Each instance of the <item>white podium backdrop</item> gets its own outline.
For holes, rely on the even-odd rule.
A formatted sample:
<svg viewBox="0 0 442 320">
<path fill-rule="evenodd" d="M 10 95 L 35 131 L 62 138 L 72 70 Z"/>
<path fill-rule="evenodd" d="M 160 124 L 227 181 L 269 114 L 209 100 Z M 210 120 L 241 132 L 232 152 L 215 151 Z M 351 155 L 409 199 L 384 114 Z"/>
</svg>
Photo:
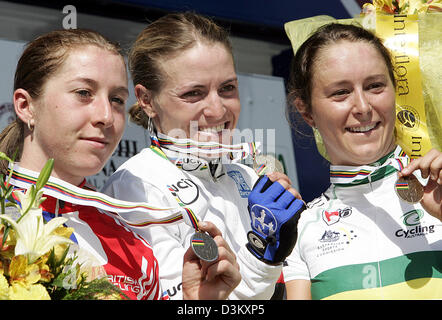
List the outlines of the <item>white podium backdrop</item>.
<svg viewBox="0 0 442 320">
<path fill-rule="evenodd" d="M 238 74 L 240 97 L 242 109 L 238 125 L 239 130 L 241 134 L 252 133 L 253 138 L 262 143 L 262 149 L 264 153 L 273 153 L 282 163 L 295 188 L 299 189 L 291 132 L 285 117 L 286 98 L 283 78 L 242 73 Z M 15 70 L 18 59 L 23 50 L 24 42 L 0 40 L 0 131 L 15 118 L 12 102 L 13 83 Z M 122 140 L 110 159 L 101 172 L 94 176 L 88 177 L 89 182 L 99 189 L 103 186 L 106 180 L 122 163 L 145 147 L 149 145 L 149 137 L 141 127 L 127 121 L 125 132 Z M 129 83 L 130 95 L 127 104 L 127 109 L 136 101 L 133 91 L 133 85 Z"/>
</svg>

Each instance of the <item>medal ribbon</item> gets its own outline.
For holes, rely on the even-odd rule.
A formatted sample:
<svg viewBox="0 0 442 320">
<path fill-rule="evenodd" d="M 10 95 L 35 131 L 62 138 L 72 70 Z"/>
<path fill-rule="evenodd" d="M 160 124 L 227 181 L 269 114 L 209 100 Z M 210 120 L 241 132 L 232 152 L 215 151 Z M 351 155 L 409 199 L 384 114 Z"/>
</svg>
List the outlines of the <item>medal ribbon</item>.
<svg viewBox="0 0 442 320">
<path fill-rule="evenodd" d="M 107 211 L 131 226 L 138 227 L 144 227 L 152 225 L 165 224 L 169 224 L 181 221 L 183 219 L 188 224 L 194 226 L 195 220 L 189 208 L 181 207 L 159 208 L 144 202 L 131 202 L 115 199 L 99 192 L 83 189 L 56 178 L 50 177 L 47 183 L 43 188 L 43 193 L 63 201 L 79 205 L 92 206 L 100 210 Z M 21 167 L 16 163 L 11 170 L 13 171 L 10 182 L 14 186 L 25 189 L 36 183 L 38 177 L 38 173 Z"/>
<path fill-rule="evenodd" d="M 178 139 L 167 136 L 161 133 L 157 133 L 157 136 L 151 136 L 151 140 L 160 148 L 164 148 L 184 154 L 191 154 L 198 157 L 219 157 L 226 153 L 230 161 L 238 161 L 246 158 L 249 156 L 255 157 L 259 152 L 260 143 L 258 142 L 234 144 L 232 145 L 222 144 L 215 142 L 201 142 L 188 139 Z"/>
<path fill-rule="evenodd" d="M 376 181 L 394 172 L 402 170 L 409 163 L 409 159 L 399 145 L 395 150 L 378 161 L 370 165 L 366 165 L 357 167 L 353 166 L 346 166 L 330 165 L 330 182 L 335 185 L 342 186 L 352 186 Z"/>
<path fill-rule="evenodd" d="M 200 142 L 189 139 L 176 139 L 157 132 L 157 136 L 151 135 L 151 150 L 161 157 L 172 162 L 179 167 L 179 158 L 174 161 L 170 160 L 161 148 L 163 148 L 183 154 L 189 154 L 195 157 L 207 155 L 219 156 L 219 155 L 227 153 L 230 161 L 246 159 L 250 155 L 254 158 L 259 151 L 257 148 L 255 143 L 245 143 L 233 145 L 226 145 L 213 142 Z M 197 231 L 199 231 L 198 222 L 199 220 L 196 214 L 188 207 L 183 204 L 179 198 L 175 197 L 176 202 L 186 211 L 188 220 L 195 229 Z"/>
</svg>

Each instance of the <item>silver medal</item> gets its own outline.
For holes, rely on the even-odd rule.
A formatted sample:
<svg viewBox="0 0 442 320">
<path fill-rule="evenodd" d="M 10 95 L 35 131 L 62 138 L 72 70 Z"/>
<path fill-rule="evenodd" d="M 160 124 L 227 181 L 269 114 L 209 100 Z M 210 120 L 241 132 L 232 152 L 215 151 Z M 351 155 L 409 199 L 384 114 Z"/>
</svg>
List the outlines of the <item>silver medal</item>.
<svg viewBox="0 0 442 320">
<path fill-rule="evenodd" d="M 255 171 L 258 175 L 262 175 L 266 173 L 277 172 L 284 173 L 284 168 L 281 162 L 271 155 L 267 155 L 262 154 L 255 156 L 253 167 Z"/>
<path fill-rule="evenodd" d="M 193 250 L 197 257 L 202 260 L 209 262 L 216 261 L 218 258 L 218 249 L 216 244 L 213 238 L 206 233 L 197 231 L 196 233 L 192 235 L 190 242 Z"/>
</svg>

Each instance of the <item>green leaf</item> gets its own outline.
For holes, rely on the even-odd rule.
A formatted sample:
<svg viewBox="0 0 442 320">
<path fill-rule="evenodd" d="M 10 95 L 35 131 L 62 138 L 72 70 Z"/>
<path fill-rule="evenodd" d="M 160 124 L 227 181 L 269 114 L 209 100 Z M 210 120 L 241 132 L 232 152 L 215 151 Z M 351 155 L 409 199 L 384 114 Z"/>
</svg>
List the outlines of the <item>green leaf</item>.
<svg viewBox="0 0 442 320">
<path fill-rule="evenodd" d="M 37 192 L 43 188 L 46 184 L 50 177 L 50 175 L 53 169 L 54 163 L 54 159 L 50 158 L 46 163 L 44 167 L 41 171 L 37 180 L 36 187 L 36 192 Z"/>
</svg>

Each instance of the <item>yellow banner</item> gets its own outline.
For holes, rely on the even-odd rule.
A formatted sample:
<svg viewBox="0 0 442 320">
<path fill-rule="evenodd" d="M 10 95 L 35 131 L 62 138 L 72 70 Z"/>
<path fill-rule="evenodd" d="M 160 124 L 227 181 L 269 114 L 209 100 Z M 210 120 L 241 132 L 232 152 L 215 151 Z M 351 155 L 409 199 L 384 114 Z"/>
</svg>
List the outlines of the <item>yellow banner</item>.
<svg viewBox="0 0 442 320">
<path fill-rule="evenodd" d="M 376 14 L 376 32 L 379 37 L 384 40 L 384 45 L 390 49 L 395 67 L 396 79 L 396 141 L 404 150 L 410 158 L 417 158 L 426 154 L 432 147 L 428 132 L 423 94 L 422 83 L 419 61 L 419 56 L 418 15 L 407 15 L 403 14 L 391 15 Z"/>
</svg>

